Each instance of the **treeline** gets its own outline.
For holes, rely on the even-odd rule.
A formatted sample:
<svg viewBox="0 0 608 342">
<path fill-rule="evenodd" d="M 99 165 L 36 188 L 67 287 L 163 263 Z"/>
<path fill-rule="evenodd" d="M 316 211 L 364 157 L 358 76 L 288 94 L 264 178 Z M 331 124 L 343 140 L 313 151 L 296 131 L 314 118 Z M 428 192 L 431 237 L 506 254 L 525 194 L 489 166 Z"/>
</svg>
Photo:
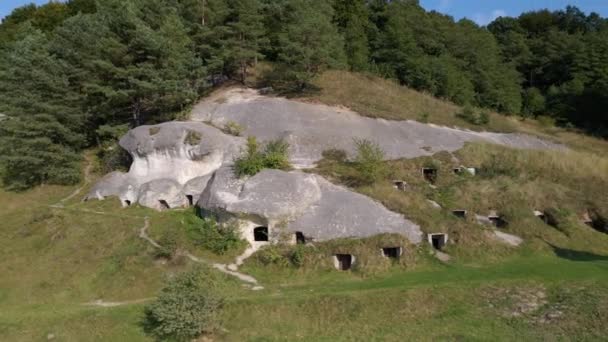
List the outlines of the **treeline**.
<svg viewBox="0 0 608 342">
<path fill-rule="evenodd" d="M 245 81 L 251 69 L 262 59 L 272 62 L 273 68 L 266 80 L 277 89 L 294 92 L 306 90 L 317 73 L 329 68 L 342 68 L 394 78 L 404 84 L 462 104 L 485 107 L 509 114 L 551 116 L 561 124 L 581 127 L 598 134 L 607 134 L 607 117 L 602 110 L 608 100 L 608 46 L 607 21 L 595 14 L 586 15 L 571 6 L 564 11 L 527 13 L 518 18 L 500 18 L 485 29 L 468 20 L 454 21 L 451 17 L 423 10 L 416 1 L 352 0 L 71 0 L 39 6 L 30 5 L 15 9 L 0 25 L 0 112 L 10 118 L 0 123 L 0 171 L 5 186 L 14 189 L 24 189 L 40 183 L 70 184 L 79 180 L 79 150 L 113 141 L 131 126 L 172 119 L 191 105 L 209 88 L 226 80 Z M 108 160 L 120 158 L 109 154 Z"/>
</svg>

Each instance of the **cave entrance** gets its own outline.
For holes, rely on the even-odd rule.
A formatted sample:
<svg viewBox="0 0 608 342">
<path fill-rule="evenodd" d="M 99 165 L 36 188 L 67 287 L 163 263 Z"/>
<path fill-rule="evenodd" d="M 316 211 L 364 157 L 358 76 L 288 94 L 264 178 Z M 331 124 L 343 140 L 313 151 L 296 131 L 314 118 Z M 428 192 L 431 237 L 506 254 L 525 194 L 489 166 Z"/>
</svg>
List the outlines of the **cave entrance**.
<svg viewBox="0 0 608 342">
<path fill-rule="evenodd" d="M 434 249 L 438 250 L 442 250 L 443 248 L 447 243 L 447 234 L 444 234 L 441 233 L 437 234 L 430 234 L 428 239 Z"/>
<path fill-rule="evenodd" d="M 437 178 L 437 169 L 435 168 L 423 168 L 422 171 L 424 179 L 432 184 L 433 184 L 436 182 Z"/>
<path fill-rule="evenodd" d="M 303 233 L 299 231 L 295 233 L 296 240 L 296 244 L 304 244 L 306 243 L 306 239 Z"/>
<path fill-rule="evenodd" d="M 188 202 L 188 204 L 191 208 L 194 204 L 193 197 L 192 195 L 186 195 L 187 200 Z"/>
<path fill-rule="evenodd" d="M 599 232 L 606 233 L 608 234 L 608 220 L 604 217 L 594 210 L 590 210 L 585 213 L 583 218 L 583 222 L 590 227 Z"/>
<path fill-rule="evenodd" d="M 402 248 L 400 247 L 384 247 L 386 248 L 382 248 L 382 253 L 384 257 L 393 259 L 397 259 L 401 256 L 402 252 Z"/>
<path fill-rule="evenodd" d="M 353 262 L 353 256 L 350 254 L 336 254 L 335 257 L 335 265 L 338 270 L 345 271 L 350 270 L 352 266 Z"/>
<path fill-rule="evenodd" d="M 457 218 L 465 219 L 466 217 L 467 211 L 465 210 L 453 210 L 452 212 L 454 216 L 459 217 Z"/>
<path fill-rule="evenodd" d="M 558 228 L 558 221 L 556 217 L 554 216 L 552 212 L 545 210 L 546 211 L 542 211 L 534 210 L 534 215 L 544 222 L 546 224 L 552 227 L 557 228 Z"/>
<path fill-rule="evenodd" d="M 401 191 L 405 191 L 407 187 L 407 183 L 404 181 L 403 181 L 397 180 L 399 181 L 394 181 L 394 187 L 399 190 Z"/>
<path fill-rule="evenodd" d="M 254 228 L 253 232 L 254 234 L 254 241 L 261 242 L 265 242 L 269 241 L 269 232 L 268 227 L 261 226 L 261 227 Z"/>
<path fill-rule="evenodd" d="M 488 216 L 489 221 L 496 227 L 499 228 L 505 228 L 508 224 L 508 223 L 502 216 L 498 215 L 492 215 Z"/>
<path fill-rule="evenodd" d="M 130 200 L 124 200 L 124 203 L 126 207 L 132 206 L 130 205 L 132 204 Z"/>
<path fill-rule="evenodd" d="M 161 209 L 166 210 L 170 209 L 170 207 L 168 203 L 166 202 L 168 201 L 163 200 L 159 200 L 159 202 Z"/>
</svg>

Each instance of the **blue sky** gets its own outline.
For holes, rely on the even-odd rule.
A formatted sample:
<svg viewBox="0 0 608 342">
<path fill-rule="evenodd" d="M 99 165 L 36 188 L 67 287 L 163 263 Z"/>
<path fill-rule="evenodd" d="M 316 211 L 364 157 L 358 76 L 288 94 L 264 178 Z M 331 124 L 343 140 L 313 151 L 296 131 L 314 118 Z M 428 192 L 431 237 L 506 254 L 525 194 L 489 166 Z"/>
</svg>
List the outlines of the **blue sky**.
<svg viewBox="0 0 608 342">
<path fill-rule="evenodd" d="M 608 17 L 608 0 L 420 0 L 421 5 L 428 10 L 436 10 L 450 15 L 458 19 L 465 17 L 474 20 L 479 24 L 484 25 L 490 22 L 498 16 L 516 16 L 525 11 L 547 8 L 552 9 L 563 9 L 569 4 L 575 5 L 587 13 L 594 11 L 599 13 L 604 17 Z M 49 0 L 0 0 L 0 18 L 2 18 L 11 12 L 15 8 L 33 2 L 41 5 Z"/>
<path fill-rule="evenodd" d="M 517 16 L 521 13 L 527 11 L 547 8 L 552 10 L 563 9 L 568 5 L 574 5 L 586 13 L 595 12 L 599 13 L 603 17 L 608 17 L 608 0 L 420 0 L 420 4 L 428 10 L 434 10 L 451 15 L 457 20 L 465 17 L 474 21 L 481 25 L 485 25 L 489 23 L 499 16 Z"/>
<path fill-rule="evenodd" d="M 30 3 L 43 4 L 49 2 L 48 0 L 0 0 L 0 18 L 3 18 L 10 13 L 13 9 Z"/>
</svg>

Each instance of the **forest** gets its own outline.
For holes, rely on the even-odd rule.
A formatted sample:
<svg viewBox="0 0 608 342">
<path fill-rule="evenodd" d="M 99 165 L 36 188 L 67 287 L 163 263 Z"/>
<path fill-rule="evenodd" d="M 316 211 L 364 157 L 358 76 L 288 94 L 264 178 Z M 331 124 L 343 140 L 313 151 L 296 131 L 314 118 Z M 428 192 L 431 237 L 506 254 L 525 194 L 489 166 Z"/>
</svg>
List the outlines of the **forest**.
<svg viewBox="0 0 608 342">
<path fill-rule="evenodd" d="M 73 184 L 79 182 L 81 151 L 86 148 L 115 144 L 116 139 L 131 127 L 179 118 L 202 96 L 212 88 L 227 81 L 244 82 L 260 60 L 273 66 L 264 81 L 279 92 L 294 94 L 313 90 L 312 79 L 327 69 L 343 69 L 393 79 L 404 85 L 462 105 L 482 107 L 508 115 L 549 118 L 558 125 L 606 138 L 608 134 L 608 21 L 595 13 L 587 14 L 572 6 L 558 11 L 541 10 L 525 13 L 516 18 L 500 17 L 484 28 L 467 19 L 455 21 L 452 17 L 425 10 L 414 0 L 71 0 L 17 8 L 0 23 L 0 114 L 0 175 L 5 188 L 18 191 L 40 184 Z M 115 150 L 103 156 L 109 165 L 120 164 L 123 156 Z"/>
</svg>

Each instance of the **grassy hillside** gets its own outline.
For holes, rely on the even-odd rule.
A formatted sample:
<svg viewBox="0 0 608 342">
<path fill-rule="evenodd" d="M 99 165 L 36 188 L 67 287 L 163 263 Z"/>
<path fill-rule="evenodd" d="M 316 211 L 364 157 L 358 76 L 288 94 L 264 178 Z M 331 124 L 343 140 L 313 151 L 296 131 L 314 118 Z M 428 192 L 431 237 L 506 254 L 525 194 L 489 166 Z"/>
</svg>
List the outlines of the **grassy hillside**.
<svg viewBox="0 0 608 342">
<path fill-rule="evenodd" d="M 210 338 L 225 341 L 480 340 L 602 340 L 608 333 L 604 318 L 608 313 L 608 235 L 581 223 L 581 214 L 589 208 L 608 218 L 608 146 L 605 142 L 560 129 L 492 114 L 489 125 L 473 126 L 453 115 L 460 108 L 386 81 L 342 72 L 329 72 L 317 80 L 324 90 L 307 100 L 347 106 L 366 115 L 391 119 L 419 119 L 420 112 L 428 112 L 428 122 L 480 129 L 526 132 L 551 137 L 570 146 L 569 152 L 526 151 L 485 144 L 468 144 L 457 153 L 439 153 L 433 156 L 384 163 L 389 172 L 373 185 L 357 185 L 348 181 L 354 171 L 352 164 L 324 159 L 314 171 L 373 198 L 418 223 L 425 232 L 447 232 L 451 240 L 444 251 L 453 258 L 448 264 L 436 260 L 429 245 L 412 246 L 396 236 L 383 236 L 362 240 L 340 240 L 303 247 L 281 246 L 264 249 L 249 259 L 241 270 L 256 277 L 266 289 L 253 292 L 230 277 L 223 280 L 227 300 L 222 315 L 224 329 Z M 52 334 L 58 341 L 152 341 L 141 326 L 145 301 L 157 295 L 165 279 L 194 265 L 183 256 L 160 260 L 148 243 L 138 237 L 146 215 L 150 218 L 149 236 L 160 241 L 171 235 L 178 250 L 186 250 L 207 260 L 230 262 L 240 249 L 219 256 L 201 247 L 188 232 L 195 222 L 191 210 L 160 213 L 140 207 L 121 208 L 118 200 L 80 202 L 78 195 L 60 207 L 53 206 L 76 188 L 43 186 L 21 194 L 0 191 L 0 274 L 0 341 L 44 341 Z M 463 220 L 451 215 L 451 209 L 465 209 L 472 213 L 486 214 L 495 209 L 509 222 L 504 232 L 523 237 L 524 243 L 515 249 L 492 237 L 492 228 L 477 223 L 472 215 Z M 359 259 L 353 272 L 335 272 L 329 256 L 340 251 L 355 253 Z M 378 249 L 389 242 L 403 244 L 406 254 L 394 263 L 381 257 Z M 431 166 L 439 169 L 435 189 L 422 178 L 420 168 Z M 554 212 L 557 222 L 554 228 L 533 216 L 532 209 Z M 452 168 L 462 165 L 479 168 L 477 176 L 453 174 Z M 96 300 L 125 303 L 114 308 L 85 305 Z M 391 181 L 398 179 L 408 182 L 407 192 L 395 189 Z M 434 208 L 427 199 L 437 201 L 444 209 Z"/>
</svg>

